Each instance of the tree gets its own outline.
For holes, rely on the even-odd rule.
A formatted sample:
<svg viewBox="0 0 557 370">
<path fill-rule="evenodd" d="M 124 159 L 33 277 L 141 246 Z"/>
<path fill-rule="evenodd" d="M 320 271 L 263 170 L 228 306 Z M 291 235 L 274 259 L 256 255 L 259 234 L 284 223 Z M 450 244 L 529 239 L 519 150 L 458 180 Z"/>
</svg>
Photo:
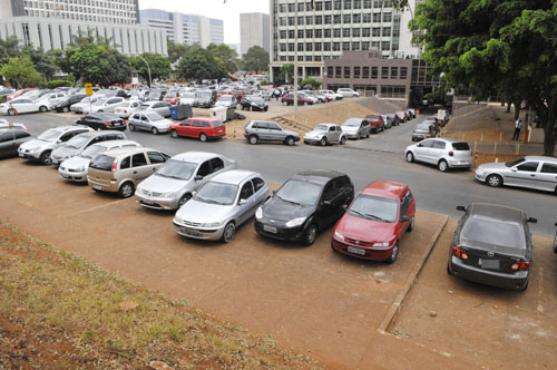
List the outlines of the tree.
<svg viewBox="0 0 557 370">
<path fill-rule="evenodd" d="M 304 87 L 308 85 L 311 86 L 312 89 L 318 89 L 320 86 L 321 88 L 322 83 L 321 81 L 316 79 L 312 77 L 307 77 L 300 82 L 300 86 Z"/>
<path fill-rule="evenodd" d="M 157 54 L 148 53 L 144 53 L 139 56 L 135 56 L 130 58 L 130 64 L 144 80 L 149 81 L 149 76 L 152 80 L 157 79 L 164 79 L 168 78 L 171 72 L 171 67 L 169 59 L 161 55 Z M 150 69 L 150 77 L 149 75 L 149 68 Z M 147 67 L 146 60 L 148 64 Z"/>
<path fill-rule="evenodd" d="M 174 42 L 169 40 L 167 44 L 167 49 L 169 57 L 170 63 L 174 63 L 187 53 L 189 46 L 188 46 L 184 44 L 178 44 Z"/>
<path fill-rule="evenodd" d="M 290 83 L 288 82 L 292 79 L 293 81 L 294 69 L 294 64 L 285 64 L 281 66 L 280 71 L 283 79 L 285 83 Z"/>
<path fill-rule="evenodd" d="M 59 69 L 56 58 L 56 54 L 52 52 L 45 53 L 40 49 L 36 49 L 32 47 L 25 47 L 22 53 L 30 58 L 36 70 L 44 76 L 48 80 L 52 79 L 58 71 Z"/>
<path fill-rule="evenodd" d="M 189 51 L 180 59 L 176 70 L 178 77 L 189 80 L 218 79 L 225 77 L 227 73 L 222 64 L 208 51 L 195 44 L 187 50 Z"/>
<path fill-rule="evenodd" d="M 19 41 L 16 36 L 11 36 L 5 39 L 0 39 L 0 66 L 8 62 L 9 58 L 15 57 L 20 55 Z"/>
<path fill-rule="evenodd" d="M 229 45 L 221 44 L 217 45 L 212 43 L 206 49 L 212 54 L 214 58 L 220 62 L 225 70 L 229 73 L 235 73 L 238 69 L 238 55 L 236 51 L 228 46 Z"/>
<path fill-rule="evenodd" d="M 477 96 L 502 95 L 514 101 L 516 108 L 524 101 L 537 112 L 545 131 L 544 151 L 546 155 L 554 155 L 557 132 L 557 2 L 550 0 L 518 0 L 496 1 L 474 0 L 426 0 L 417 6 L 415 18 L 411 25 L 414 30 L 418 31 L 416 39 L 424 48 L 424 57 L 436 73 L 444 72 L 448 82 L 455 86 L 465 86 Z"/>
<path fill-rule="evenodd" d="M 9 58 L 7 62 L 0 69 L 0 75 L 3 75 L 6 80 L 9 81 L 12 86 L 19 89 L 20 88 L 35 87 L 44 84 L 44 78 L 35 68 L 31 60 L 27 55 L 22 57 L 17 57 Z"/>
<path fill-rule="evenodd" d="M 243 68 L 247 71 L 253 71 L 257 72 L 264 71 L 268 70 L 270 58 L 268 53 L 262 48 L 258 46 L 252 46 L 243 57 Z"/>
</svg>

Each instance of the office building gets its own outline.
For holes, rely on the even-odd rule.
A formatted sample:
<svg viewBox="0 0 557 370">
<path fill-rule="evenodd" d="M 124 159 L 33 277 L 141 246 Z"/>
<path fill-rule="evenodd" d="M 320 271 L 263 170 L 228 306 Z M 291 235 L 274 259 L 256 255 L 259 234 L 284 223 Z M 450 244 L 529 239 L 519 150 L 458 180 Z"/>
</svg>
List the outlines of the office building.
<svg viewBox="0 0 557 370">
<path fill-rule="evenodd" d="M 268 52 L 270 52 L 270 45 L 271 41 L 270 32 L 270 17 L 268 14 L 260 13 L 244 13 L 240 15 L 241 50 L 241 55 L 246 54 L 249 49 L 254 46 L 260 46 Z"/>
<path fill-rule="evenodd" d="M 140 23 L 149 27 L 166 31 L 168 40 L 178 43 L 189 44 L 198 44 L 206 48 L 210 43 L 219 44 L 224 43 L 224 26 L 222 20 L 208 18 L 203 16 L 168 12 L 163 10 L 153 9 L 140 10 Z"/>
</svg>

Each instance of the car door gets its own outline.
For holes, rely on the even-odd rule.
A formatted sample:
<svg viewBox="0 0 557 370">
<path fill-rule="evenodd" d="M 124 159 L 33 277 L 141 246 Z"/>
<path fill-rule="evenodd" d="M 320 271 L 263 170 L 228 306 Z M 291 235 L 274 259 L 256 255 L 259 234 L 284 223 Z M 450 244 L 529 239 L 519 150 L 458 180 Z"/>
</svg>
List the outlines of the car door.
<svg viewBox="0 0 557 370">
<path fill-rule="evenodd" d="M 283 131 L 279 125 L 273 122 L 267 122 L 267 126 L 269 131 L 269 140 L 276 142 L 282 142 L 285 140 L 286 136 Z"/>
<path fill-rule="evenodd" d="M 151 174 L 157 171 L 167 160 L 167 156 L 164 154 L 160 152 L 154 151 L 150 151 L 146 153 L 148 158 L 151 170 Z"/>
<path fill-rule="evenodd" d="M 209 179 L 213 177 L 224 169 L 225 167 L 224 161 L 220 157 L 216 157 L 210 160 L 211 173 L 208 176 Z"/>
<path fill-rule="evenodd" d="M 320 199 L 317 210 L 315 213 L 315 221 L 318 225 L 320 229 L 324 229 L 330 226 L 334 222 L 336 215 L 335 207 L 334 203 L 336 195 L 336 190 L 334 181 L 330 180 L 325 186 Z"/>
<path fill-rule="evenodd" d="M 152 174 L 153 172 L 150 167 L 150 164 L 147 159 L 146 155 L 143 151 L 142 153 L 138 153 L 133 155 L 131 164 L 132 170 L 132 178 L 136 185 L 137 184 Z"/>
<path fill-rule="evenodd" d="M 150 129 L 151 131 L 151 125 L 149 121 L 149 120 L 145 114 L 142 114 L 138 117 L 140 117 L 139 122 L 140 123 L 139 125 L 140 129 L 149 131 Z"/>
<path fill-rule="evenodd" d="M 259 177 L 255 177 L 252 181 L 254 189 L 254 202 L 252 210 L 255 211 L 257 208 L 259 206 L 266 202 L 269 196 L 269 188 L 263 179 Z"/>
<path fill-rule="evenodd" d="M 211 164 L 211 160 L 206 160 L 198 167 L 195 178 L 196 186 L 197 187 L 199 187 L 205 184 L 210 178 L 213 173 L 212 167 Z"/>
<path fill-rule="evenodd" d="M 529 188 L 538 189 L 538 178 L 539 174 L 538 169 L 541 166 L 539 161 L 528 160 L 514 167 L 505 175 L 504 179 L 504 183 L 508 185 Z"/>
<path fill-rule="evenodd" d="M 446 147 L 446 143 L 443 141 L 438 140 L 434 140 L 432 144 L 432 146 L 429 150 L 428 158 L 428 162 L 432 164 L 437 164 L 441 158 L 442 158 L 445 152 Z"/>
<path fill-rule="evenodd" d="M 541 167 L 541 168 L 538 180 L 539 184 L 539 187 L 545 190 L 554 192 L 557 191 L 557 163 L 548 162 L 544 162 Z"/>
<path fill-rule="evenodd" d="M 423 162 L 427 162 L 428 160 L 429 155 L 429 151 L 432 147 L 433 143 L 433 140 L 425 140 L 420 143 L 416 145 L 415 149 L 413 150 L 414 154 L 415 160 Z"/>
<path fill-rule="evenodd" d="M 255 212 L 254 201 L 254 193 L 253 184 L 251 180 L 249 180 L 242 185 L 240 191 L 237 204 L 238 212 L 237 221 L 238 219 L 238 225 L 243 223 L 250 218 L 253 217 L 253 213 Z"/>
<path fill-rule="evenodd" d="M 398 239 L 407 230 L 410 225 L 410 220 L 414 211 L 411 208 L 412 194 L 409 192 L 404 195 L 401 201 L 400 205 L 399 220 L 395 226 L 395 232 Z"/>
<path fill-rule="evenodd" d="M 16 130 L 3 130 L 5 131 L 0 131 L 0 158 L 4 158 L 9 157 L 11 152 L 13 151 L 14 145 L 14 131 Z"/>
<path fill-rule="evenodd" d="M 140 124 L 141 126 L 141 123 L 140 114 L 136 113 L 136 114 L 131 115 L 129 120 L 131 124 L 135 126 L 136 128 L 141 129 Z"/>
</svg>

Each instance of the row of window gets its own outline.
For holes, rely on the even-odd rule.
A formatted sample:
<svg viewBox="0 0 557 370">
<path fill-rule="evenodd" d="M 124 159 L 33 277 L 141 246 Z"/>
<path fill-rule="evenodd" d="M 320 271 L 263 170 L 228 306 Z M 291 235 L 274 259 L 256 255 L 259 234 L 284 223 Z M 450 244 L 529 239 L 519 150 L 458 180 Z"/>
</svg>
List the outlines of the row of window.
<svg viewBox="0 0 557 370">
<path fill-rule="evenodd" d="M 398 50 L 398 39 L 393 39 L 391 45 L 391 41 L 356 42 L 336 42 L 298 43 L 296 48 L 296 43 L 280 43 L 279 48 L 280 52 L 306 52 L 337 51 L 367 51 L 373 49 L 378 49 L 383 51 Z"/>
<path fill-rule="evenodd" d="M 367 24 L 372 23 L 382 23 L 380 22 L 388 23 L 393 21 L 397 22 L 401 19 L 399 15 L 392 16 L 394 15 L 390 12 L 378 13 L 346 14 L 305 16 L 298 16 L 297 18 L 292 16 L 288 17 L 279 17 L 279 26 L 295 26 L 297 21 L 298 26 L 308 25 L 333 24 L 338 24 L 363 23 Z"/>
<path fill-rule="evenodd" d="M 335 66 L 337 67 L 327 66 L 326 74 L 329 78 L 360 79 L 401 79 L 403 80 L 408 78 L 408 67 L 398 67 L 394 66 L 390 67 L 366 66 L 361 67 L 357 66 L 352 67 L 348 66 Z"/>
<path fill-rule="evenodd" d="M 297 36 L 298 39 L 328 38 L 355 37 L 400 37 L 400 28 L 393 29 L 390 27 L 374 27 L 372 28 L 352 28 L 314 29 L 298 30 L 297 34 L 294 30 L 281 30 L 279 33 L 280 39 L 293 39 Z"/>
<path fill-rule="evenodd" d="M 393 8 L 393 0 L 325 0 L 323 1 L 308 1 L 304 2 L 302 1 L 298 2 L 296 8 L 296 3 L 289 3 L 287 4 L 283 3 L 279 4 L 278 9 L 279 12 L 284 13 L 288 12 L 319 11 L 325 10 L 326 11 L 335 10 L 370 9 L 374 8 L 378 9 L 385 8 Z"/>
</svg>

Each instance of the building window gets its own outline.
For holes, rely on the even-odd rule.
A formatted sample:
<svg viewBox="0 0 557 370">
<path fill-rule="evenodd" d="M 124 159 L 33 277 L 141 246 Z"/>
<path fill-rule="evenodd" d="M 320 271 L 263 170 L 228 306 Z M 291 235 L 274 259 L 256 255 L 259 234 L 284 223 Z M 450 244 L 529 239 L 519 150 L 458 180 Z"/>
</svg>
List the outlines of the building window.
<svg viewBox="0 0 557 370">
<path fill-rule="evenodd" d="M 336 38 L 340 38 L 341 36 L 341 29 L 337 29 L 339 28 L 333 30 L 333 37 Z"/>
<path fill-rule="evenodd" d="M 342 67 L 338 66 L 336 67 L 335 68 L 335 78 L 342 78 Z"/>
<path fill-rule="evenodd" d="M 360 51 L 360 42 L 353 42 L 352 45 L 352 51 Z"/>
<path fill-rule="evenodd" d="M 384 79 L 388 79 L 389 77 L 389 67 L 382 67 L 381 70 L 381 78 Z"/>
<path fill-rule="evenodd" d="M 344 67 L 344 72 L 343 76 L 346 80 L 347 79 L 351 78 L 351 68 L 349 67 Z"/>
<path fill-rule="evenodd" d="M 327 67 L 327 77 L 333 77 L 334 75 L 334 68 L 332 66 L 328 66 L 330 67 Z"/>
<path fill-rule="evenodd" d="M 322 51 L 322 44 L 320 43 L 315 43 L 314 46 L 314 50 L 317 51 Z"/>
<path fill-rule="evenodd" d="M 342 45 L 342 50 L 345 51 L 350 51 L 350 42 L 343 42 Z"/>
<path fill-rule="evenodd" d="M 369 79 L 370 77 L 370 67 L 363 67 L 362 70 L 362 78 L 365 79 Z"/>
<path fill-rule="evenodd" d="M 361 67 L 354 67 L 354 78 L 358 79 L 361 78 Z"/>
<path fill-rule="evenodd" d="M 349 28 L 343 28 L 342 33 L 342 34 L 344 38 L 348 38 L 350 37 L 351 29 Z"/>
<path fill-rule="evenodd" d="M 400 70 L 400 79 L 407 79 L 407 74 L 408 70 L 407 67 L 401 67 Z"/>
<path fill-rule="evenodd" d="M 393 79 L 397 79 L 398 77 L 398 67 L 391 67 L 390 70 L 390 78 Z"/>
<path fill-rule="evenodd" d="M 378 67 L 371 67 L 371 78 L 373 79 L 377 79 L 378 77 Z"/>
<path fill-rule="evenodd" d="M 359 28 L 356 28 L 352 29 L 352 36 L 355 37 L 360 37 L 361 31 L 361 29 Z"/>
</svg>

